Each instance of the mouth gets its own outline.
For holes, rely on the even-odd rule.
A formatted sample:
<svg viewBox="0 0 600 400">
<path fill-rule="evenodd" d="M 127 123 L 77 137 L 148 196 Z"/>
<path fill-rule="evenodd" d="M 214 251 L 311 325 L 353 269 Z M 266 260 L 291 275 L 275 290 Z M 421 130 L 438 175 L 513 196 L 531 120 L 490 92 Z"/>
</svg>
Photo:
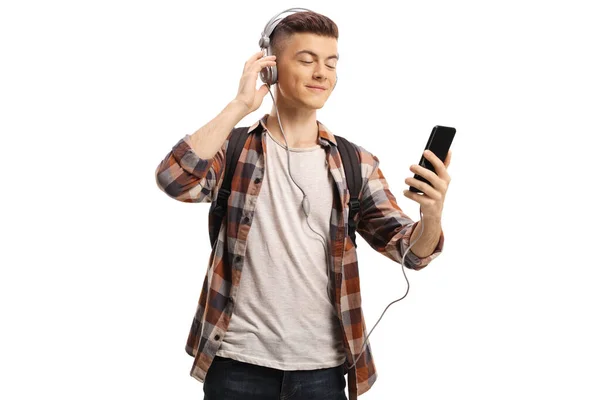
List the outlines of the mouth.
<svg viewBox="0 0 600 400">
<path fill-rule="evenodd" d="M 314 91 L 320 92 L 324 92 L 326 89 L 326 88 L 318 86 L 308 86 L 306 87 Z"/>
</svg>

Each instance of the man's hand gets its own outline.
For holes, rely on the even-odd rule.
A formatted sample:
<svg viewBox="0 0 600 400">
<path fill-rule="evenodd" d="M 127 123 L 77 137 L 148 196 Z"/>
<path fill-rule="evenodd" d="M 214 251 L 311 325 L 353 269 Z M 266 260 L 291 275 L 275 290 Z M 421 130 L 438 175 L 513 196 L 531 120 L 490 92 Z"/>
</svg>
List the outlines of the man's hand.
<svg viewBox="0 0 600 400">
<path fill-rule="evenodd" d="M 416 193 L 409 190 L 404 190 L 404 195 L 420 204 L 424 220 L 441 221 L 441 217 L 445 198 L 451 178 L 447 171 L 451 158 L 451 150 L 448 151 L 445 162 L 442 162 L 431 150 L 426 150 L 424 153 L 425 158 L 431 162 L 436 172 L 435 173 L 419 165 L 412 165 L 409 170 L 419 175 L 431 182 L 431 186 L 424 182 L 418 180 L 411 176 L 404 181 L 409 185 L 421 190 L 423 194 Z"/>
<path fill-rule="evenodd" d="M 260 71 L 266 67 L 271 66 L 276 66 L 276 55 L 264 56 L 262 49 L 253 55 L 246 61 L 240 81 L 237 95 L 233 102 L 243 105 L 246 110 L 246 115 L 258 109 L 262 103 L 264 96 L 269 92 L 269 86 L 265 83 L 256 90 L 256 86 Z"/>
</svg>

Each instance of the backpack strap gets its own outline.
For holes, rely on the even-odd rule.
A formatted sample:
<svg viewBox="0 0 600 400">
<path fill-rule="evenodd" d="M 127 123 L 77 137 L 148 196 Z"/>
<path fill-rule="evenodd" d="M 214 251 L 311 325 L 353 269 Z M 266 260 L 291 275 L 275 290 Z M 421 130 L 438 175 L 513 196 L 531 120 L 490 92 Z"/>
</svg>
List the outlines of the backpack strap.
<svg viewBox="0 0 600 400">
<path fill-rule="evenodd" d="M 245 144 L 249 127 L 240 127 L 233 129 L 229 137 L 229 141 L 226 154 L 226 163 L 224 167 L 224 178 L 218 193 L 217 199 L 212 203 L 210 213 L 214 215 L 213 229 L 209 232 L 210 236 L 211 247 L 214 247 L 219 231 L 228 208 L 228 201 L 231 191 L 231 182 L 241 153 Z"/>
<path fill-rule="evenodd" d="M 348 224 L 348 233 L 355 247 L 357 247 L 356 240 L 356 225 L 354 218 L 360 208 L 360 204 L 358 198 L 362 183 L 361 167 L 359 162 L 358 155 L 359 151 L 353 143 L 342 137 L 334 134 L 335 139 L 336 139 L 344 168 L 347 183 L 350 194 Z"/>
</svg>

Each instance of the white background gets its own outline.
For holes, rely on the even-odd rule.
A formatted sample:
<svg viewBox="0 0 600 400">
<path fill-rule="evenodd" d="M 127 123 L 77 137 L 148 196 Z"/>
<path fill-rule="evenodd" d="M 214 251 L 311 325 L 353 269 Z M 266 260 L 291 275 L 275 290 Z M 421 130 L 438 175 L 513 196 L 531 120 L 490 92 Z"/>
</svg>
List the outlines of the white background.
<svg viewBox="0 0 600 400">
<path fill-rule="evenodd" d="M 370 338 L 379 378 L 362 399 L 600 399 L 599 293 L 597 167 L 600 26 L 591 1 L 427 1 L 394 3 L 374 0 L 366 2 L 283 1 L 237 2 L 182 1 L 4 2 L 0 5 L 2 201 L 0 397 L 4 399 L 202 399 L 202 384 L 188 375 L 193 359 L 183 351 L 210 255 L 207 222 L 209 204 L 187 204 L 171 199 L 156 187 L 154 169 L 176 142 L 211 120 L 235 97 L 244 62 L 257 50 L 260 33 L 269 18 L 289 7 L 305 7 L 329 16 L 339 25 L 339 85 L 316 117 L 334 132 L 374 152 L 401 208 L 416 220 L 419 205 L 402 195 L 411 164 L 417 163 L 433 125 L 457 127 L 449 173 L 452 178 L 442 217 L 446 241 L 444 253 L 422 271 L 405 270 L 411 285 L 408 297 L 390 307 Z M 401 266 L 378 254 L 360 236 L 358 246 L 364 310 L 369 332 L 389 303 L 403 296 L 407 287 Z M 260 109 L 243 119 L 238 126 L 248 126 L 272 108 L 268 93 Z"/>
</svg>

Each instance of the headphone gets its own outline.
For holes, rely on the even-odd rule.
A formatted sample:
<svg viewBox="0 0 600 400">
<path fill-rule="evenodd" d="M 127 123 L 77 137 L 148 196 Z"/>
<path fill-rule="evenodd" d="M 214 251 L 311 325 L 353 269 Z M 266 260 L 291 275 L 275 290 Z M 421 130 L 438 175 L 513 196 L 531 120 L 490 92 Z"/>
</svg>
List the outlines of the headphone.
<svg viewBox="0 0 600 400">
<path fill-rule="evenodd" d="M 312 10 L 301 8 L 291 8 L 286 10 L 285 10 L 270 19 L 263 30 L 259 43 L 260 48 L 263 49 L 264 55 L 268 56 L 273 54 L 273 50 L 271 46 L 271 40 L 270 38 L 272 33 L 276 27 L 283 18 L 277 18 L 287 12 L 295 13 L 298 12 L 313 12 Z M 276 84 L 278 81 L 278 72 L 276 66 L 267 66 L 261 70 L 260 77 L 262 81 L 270 86 Z M 332 89 L 333 90 L 337 83 L 338 77 L 336 72 L 336 80 Z"/>
</svg>

